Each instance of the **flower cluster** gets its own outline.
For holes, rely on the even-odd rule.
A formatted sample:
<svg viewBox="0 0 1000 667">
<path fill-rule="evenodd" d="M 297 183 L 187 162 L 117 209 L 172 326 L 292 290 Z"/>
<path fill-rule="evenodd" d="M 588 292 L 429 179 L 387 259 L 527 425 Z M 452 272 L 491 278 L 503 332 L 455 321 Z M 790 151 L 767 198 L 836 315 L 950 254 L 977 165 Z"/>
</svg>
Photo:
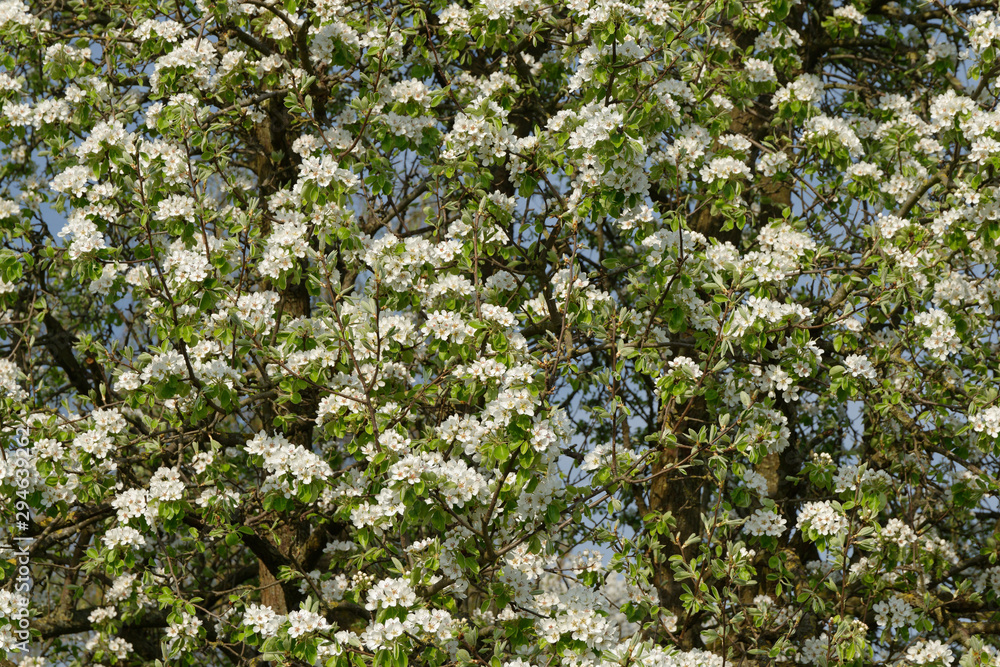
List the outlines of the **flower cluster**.
<svg viewBox="0 0 1000 667">
<path fill-rule="evenodd" d="M 871 382 L 876 381 L 877 377 L 876 371 L 870 360 L 864 355 L 853 354 L 845 358 L 845 365 L 848 372 L 854 377 L 862 377 Z"/>
<path fill-rule="evenodd" d="M 285 488 L 294 493 L 302 485 L 309 485 L 315 480 L 324 481 L 332 477 L 333 472 L 328 463 L 314 453 L 299 445 L 292 444 L 287 438 L 280 434 L 269 436 L 261 430 L 251 441 L 247 442 L 245 448 L 249 455 L 262 457 L 265 468 L 270 474 L 266 483 Z"/>
<path fill-rule="evenodd" d="M 873 607 L 877 624 L 890 630 L 905 628 L 912 626 L 916 621 L 918 617 L 913 607 L 896 594 L 885 600 L 879 601 Z"/>
<path fill-rule="evenodd" d="M 772 536 L 776 537 L 780 536 L 784 533 L 786 526 L 786 520 L 778 512 L 757 509 L 747 520 L 744 524 L 743 529 L 750 534 L 756 536 Z"/>
<path fill-rule="evenodd" d="M 829 502 L 811 502 L 806 504 L 798 511 L 797 528 L 801 530 L 807 528 L 821 535 L 828 536 L 836 536 L 841 534 L 848 528 L 848 520 Z"/>
</svg>

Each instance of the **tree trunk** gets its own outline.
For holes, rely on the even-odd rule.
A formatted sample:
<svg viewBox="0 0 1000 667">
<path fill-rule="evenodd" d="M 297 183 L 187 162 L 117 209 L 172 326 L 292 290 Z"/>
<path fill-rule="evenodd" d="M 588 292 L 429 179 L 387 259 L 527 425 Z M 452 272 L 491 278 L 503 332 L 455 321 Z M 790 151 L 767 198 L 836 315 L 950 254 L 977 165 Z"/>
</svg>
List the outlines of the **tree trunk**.
<svg viewBox="0 0 1000 667">
<path fill-rule="evenodd" d="M 661 540 L 662 557 L 654 567 L 654 581 L 660 596 L 660 604 L 678 618 L 677 636 L 680 648 L 688 650 L 701 644 L 698 626 L 685 627 L 686 612 L 681 598 L 685 581 L 676 581 L 669 558 L 680 556 L 687 562 L 698 553 L 698 542 L 682 547 L 690 538 L 703 532 L 702 515 L 707 509 L 711 493 L 708 474 L 701 460 L 701 452 L 695 451 L 686 435 L 689 430 L 697 430 L 716 421 L 703 399 L 700 395 L 690 402 L 665 407 L 659 416 L 661 433 L 673 433 L 678 444 L 664 446 L 653 466 L 648 510 L 673 517 L 673 530 Z M 761 194 L 758 226 L 766 226 L 791 205 L 791 184 L 757 176 L 755 186 Z M 695 214 L 689 223 L 691 229 L 704 235 L 709 242 L 730 243 L 742 250 L 743 230 L 737 227 L 724 231 L 725 220 L 706 203 Z M 785 465 L 798 457 L 770 454 L 757 466 L 768 482 L 769 492 L 774 496 L 786 490 L 782 480 L 793 471 Z M 774 130 L 766 119 L 748 111 L 735 110 L 730 127 L 731 132 L 748 136 L 758 141 Z M 662 205 L 667 203 L 667 197 L 653 189 L 652 198 Z M 758 579 L 763 590 L 768 585 L 764 571 Z"/>
</svg>

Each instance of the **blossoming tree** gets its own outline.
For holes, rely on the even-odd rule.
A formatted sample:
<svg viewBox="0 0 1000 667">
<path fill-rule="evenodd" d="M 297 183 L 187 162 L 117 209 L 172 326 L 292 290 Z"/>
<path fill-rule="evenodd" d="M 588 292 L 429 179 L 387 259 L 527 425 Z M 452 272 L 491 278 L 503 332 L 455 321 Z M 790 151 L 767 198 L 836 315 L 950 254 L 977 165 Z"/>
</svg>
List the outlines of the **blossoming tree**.
<svg viewBox="0 0 1000 667">
<path fill-rule="evenodd" d="M 646 667 L 807 664 L 1000 665 L 1000 443 L 997 241 L 1000 237 L 1000 18 L 985 1 L 813 0 L 473 0 L 174 0 L 2 1 L 0 5 L 0 304 L 1 516 L 0 657 L 21 665 L 325 665 L 329 667 Z"/>
</svg>

